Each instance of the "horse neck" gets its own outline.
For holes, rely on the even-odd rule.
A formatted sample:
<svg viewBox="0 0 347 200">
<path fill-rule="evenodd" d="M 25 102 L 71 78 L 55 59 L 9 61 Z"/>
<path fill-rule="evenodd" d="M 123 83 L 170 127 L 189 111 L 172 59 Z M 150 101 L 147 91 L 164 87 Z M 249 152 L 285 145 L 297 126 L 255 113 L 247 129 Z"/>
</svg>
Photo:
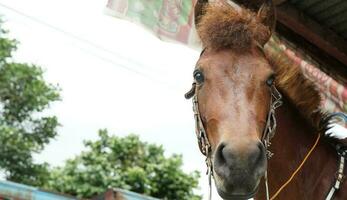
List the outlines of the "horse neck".
<svg viewBox="0 0 347 200">
<path fill-rule="evenodd" d="M 270 189 L 270 197 L 284 184 L 299 166 L 302 161 L 314 144 L 318 133 L 305 119 L 301 117 L 297 109 L 287 101 L 285 100 L 283 105 L 276 111 L 277 127 L 276 134 L 272 140 L 272 144 L 269 150 L 275 154 L 269 161 L 268 166 L 268 178 Z M 337 167 L 336 154 L 333 148 L 327 143 L 321 139 L 319 143 L 310 156 L 304 165 L 294 178 L 279 195 L 277 199 L 324 199 L 325 195 L 327 194 L 334 179 L 334 174 Z M 264 199 L 264 188 L 262 188 L 260 194 L 263 194 L 261 199 Z"/>
</svg>

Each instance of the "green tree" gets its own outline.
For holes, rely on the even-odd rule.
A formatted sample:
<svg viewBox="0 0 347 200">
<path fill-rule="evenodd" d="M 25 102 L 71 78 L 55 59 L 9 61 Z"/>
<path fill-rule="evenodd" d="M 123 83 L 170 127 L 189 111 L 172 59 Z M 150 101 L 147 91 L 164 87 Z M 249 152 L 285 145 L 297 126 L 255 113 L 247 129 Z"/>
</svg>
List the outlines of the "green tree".
<svg viewBox="0 0 347 200">
<path fill-rule="evenodd" d="M 13 181 L 34 185 L 39 185 L 44 183 L 44 177 L 47 177 L 47 164 L 36 164 L 33 160 L 32 153 L 39 153 L 50 140 L 56 136 L 56 129 L 58 122 L 56 116 L 42 117 L 41 112 L 49 106 L 51 102 L 59 100 L 59 91 L 57 87 L 45 82 L 42 69 L 35 65 L 13 62 L 12 55 L 17 47 L 17 41 L 8 38 L 7 33 L 2 27 L 2 23 L 0 23 L 0 169 L 4 172 L 7 179 Z"/>
<path fill-rule="evenodd" d="M 69 159 L 63 167 L 51 168 L 47 163 L 39 164 L 34 162 L 33 153 L 40 153 L 43 149 L 57 134 L 58 121 L 55 116 L 43 116 L 42 112 L 53 102 L 59 100 L 59 89 L 55 86 L 46 82 L 43 77 L 43 71 L 39 66 L 13 61 L 12 56 L 17 47 L 17 41 L 8 38 L 7 31 L 3 30 L 0 21 L 0 170 L 4 172 L 7 180 L 9 180 L 82 197 L 90 197 L 104 192 L 107 188 L 114 187 L 122 188 L 163 199 L 196 200 L 201 198 L 192 191 L 198 186 L 199 172 L 186 173 L 182 171 L 182 156 L 176 155 L 165 157 L 163 147 L 142 142 L 134 134 L 124 138 L 109 136 L 106 130 L 99 131 L 99 138 L 96 142 L 88 141 L 84 142 L 87 149 L 74 159 Z"/>
<path fill-rule="evenodd" d="M 109 136 L 106 130 L 99 130 L 99 140 L 93 142 L 89 141 L 85 141 L 86 150 L 73 159 L 68 160 L 64 166 L 53 169 L 50 179 L 44 187 L 48 189 L 73 195 L 86 198 L 102 193 L 108 188 L 122 188 L 163 199 L 171 199 L 188 200 L 201 199 L 201 197 L 194 194 L 193 190 L 197 187 L 199 175 L 196 171 L 189 174 L 182 171 L 182 158 L 178 155 L 174 155 L 170 157 L 165 157 L 163 147 L 151 144 L 140 141 L 139 137 L 135 135 L 131 135 L 124 137 Z"/>
</svg>

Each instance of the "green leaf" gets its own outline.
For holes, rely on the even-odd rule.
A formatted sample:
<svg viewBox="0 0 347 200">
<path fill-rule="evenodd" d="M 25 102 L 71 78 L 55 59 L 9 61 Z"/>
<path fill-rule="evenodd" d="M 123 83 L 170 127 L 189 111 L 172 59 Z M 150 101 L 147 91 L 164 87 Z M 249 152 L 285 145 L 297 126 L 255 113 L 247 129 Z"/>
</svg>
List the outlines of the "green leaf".
<svg viewBox="0 0 347 200">
<path fill-rule="evenodd" d="M 86 150 L 73 159 L 68 160 L 62 168 L 54 168 L 48 182 L 50 184 L 45 184 L 44 188 L 60 192 L 66 192 L 70 194 L 85 198 L 90 198 L 104 191 L 108 188 L 121 188 L 163 199 L 201 199 L 201 196 L 195 194 L 194 191 L 198 185 L 199 173 L 195 171 L 191 173 L 185 173 L 182 169 L 183 164 L 181 155 L 174 155 L 169 157 L 165 157 L 163 148 L 160 146 L 143 142 L 135 135 L 131 135 L 124 137 L 110 136 L 106 130 L 100 130 L 98 140 L 94 141 L 85 141 Z M 70 180 L 63 183 L 59 181 L 54 181 L 58 176 L 60 180 Z"/>
<path fill-rule="evenodd" d="M 21 63 L 13 62 L 11 58 L 13 53 L 17 47 L 17 41 L 7 37 L 7 31 L 1 28 L 2 24 L 0 21 L 0 153 L 1 157 L 0 162 L 0 167 L 5 173 L 7 179 L 14 181 L 32 185 L 42 185 L 48 176 L 48 164 L 37 164 L 33 161 L 32 154 L 40 152 L 48 142 L 57 135 L 56 129 L 59 124 L 56 116 L 44 117 L 36 117 L 53 102 L 59 100 L 59 89 L 55 86 L 46 82 L 43 78 L 43 70 L 38 66 Z"/>
</svg>

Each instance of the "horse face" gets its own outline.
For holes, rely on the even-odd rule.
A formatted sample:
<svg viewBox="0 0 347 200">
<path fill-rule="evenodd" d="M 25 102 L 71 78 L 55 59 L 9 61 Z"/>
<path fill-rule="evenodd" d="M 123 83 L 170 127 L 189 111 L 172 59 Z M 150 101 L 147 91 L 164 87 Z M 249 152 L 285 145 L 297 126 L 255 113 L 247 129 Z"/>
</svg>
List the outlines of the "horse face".
<svg viewBox="0 0 347 200">
<path fill-rule="evenodd" d="M 261 178 L 265 173 L 267 166 L 266 151 L 261 141 L 263 131 L 265 127 L 270 104 L 271 93 L 267 81 L 273 77 L 273 72 L 259 46 L 263 46 L 269 39 L 276 23 L 274 5 L 271 0 L 265 0 L 262 5 L 249 9 L 231 7 L 227 2 L 222 0 L 211 3 L 206 0 L 198 0 L 195 9 L 195 20 L 198 34 L 205 49 L 197 63 L 194 75 L 197 88 L 196 92 L 201 119 L 211 146 L 211 157 L 214 177 L 218 193 L 225 199 L 245 199 L 255 196 Z"/>
<path fill-rule="evenodd" d="M 212 162 L 215 182 L 219 193 L 224 199 L 235 198 L 247 198 L 253 196 L 257 189 L 261 178 L 265 172 L 267 164 L 265 148 L 261 142 L 262 133 L 265 126 L 271 96 L 269 86 L 265 83 L 274 76 L 270 66 L 259 49 L 255 47 L 253 50 L 248 53 L 238 54 L 231 50 L 214 50 L 206 49 L 197 63 L 194 73 L 198 88 L 197 92 L 199 103 L 200 114 L 206 130 L 212 149 Z"/>
</svg>

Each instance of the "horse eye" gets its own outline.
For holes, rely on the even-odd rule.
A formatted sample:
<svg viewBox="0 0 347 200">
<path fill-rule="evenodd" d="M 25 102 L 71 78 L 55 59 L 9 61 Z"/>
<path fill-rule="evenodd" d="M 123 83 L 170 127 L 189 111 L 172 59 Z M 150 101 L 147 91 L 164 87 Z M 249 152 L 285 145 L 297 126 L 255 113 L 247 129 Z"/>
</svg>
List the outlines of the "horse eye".
<svg viewBox="0 0 347 200">
<path fill-rule="evenodd" d="M 196 70 L 193 75 L 194 77 L 194 78 L 198 84 L 200 84 L 204 82 L 204 76 L 202 72 L 198 70 Z"/>
<path fill-rule="evenodd" d="M 272 86 L 275 80 L 275 77 L 273 73 L 272 76 L 271 74 L 267 80 L 266 79 L 266 83 L 268 86 Z"/>
</svg>

